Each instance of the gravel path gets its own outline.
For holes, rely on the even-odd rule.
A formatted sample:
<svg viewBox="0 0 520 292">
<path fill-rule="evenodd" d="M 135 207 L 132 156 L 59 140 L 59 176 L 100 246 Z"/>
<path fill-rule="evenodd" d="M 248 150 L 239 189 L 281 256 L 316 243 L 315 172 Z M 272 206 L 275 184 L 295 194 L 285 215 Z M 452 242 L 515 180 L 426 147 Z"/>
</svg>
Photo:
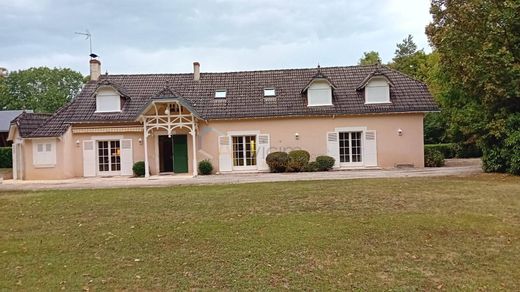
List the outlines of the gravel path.
<svg viewBox="0 0 520 292">
<path fill-rule="evenodd" d="M 262 182 L 318 180 L 358 179 L 365 178 L 391 178 L 414 177 L 457 176 L 466 176 L 482 173 L 480 159 L 448 159 L 445 167 L 437 168 L 412 168 L 380 170 L 350 170 L 323 172 L 305 173 L 284 173 L 280 174 L 266 173 L 251 173 L 216 175 L 192 177 L 187 175 L 155 176 L 148 178 L 113 177 L 109 178 L 82 178 L 62 180 L 34 181 L 18 181 L 8 180 L 0 181 L 0 192 L 5 191 L 28 190 L 59 189 L 88 189 L 111 188 L 144 187 L 170 186 L 177 185 L 222 184 L 232 184 Z"/>
</svg>

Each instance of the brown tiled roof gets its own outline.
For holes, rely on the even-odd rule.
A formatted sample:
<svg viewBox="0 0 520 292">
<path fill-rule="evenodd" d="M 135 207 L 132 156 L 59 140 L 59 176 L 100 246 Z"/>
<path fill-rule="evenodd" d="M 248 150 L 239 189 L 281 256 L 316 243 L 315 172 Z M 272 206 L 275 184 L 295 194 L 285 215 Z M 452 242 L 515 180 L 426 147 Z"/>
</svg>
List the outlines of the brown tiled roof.
<svg viewBox="0 0 520 292">
<path fill-rule="evenodd" d="M 340 115 L 382 113 L 417 112 L 437 111 L 438 109 L 426 85 L 389 68 L 373 66 L 321 67 L 319 73 L 327 77 L 336 87 L 333 92 L 333 106 L 315 107 L 308 107 L 305 95 L 301 91 L 318 73 L 317 68 L 215 73 L 202 73 L 199 81 L 193 81 L 193 74 L 146 74 L 124 75 L 102 75 L 100 82 L 90 81 L 73 101 L 59 110 L 43 125 L 30 135 L 34 137 L 51 136 L 61 136 L 72 123 L 87 123 L 91 122 L 112 123 L 135 121 L 143 109 L 152 98 L 156 98 L 165 88 L 189 102 L 202 118 L 207 120 L 218 119 L 258 118 L 300 116 Z M 122 113 L 96 113 L 95 99 L 92 94 L 100 83 L 106 79 L 123 89 L 130 98 L 123 106 Z M 356 89 L 366 78 L 376 70 L 384 74 L 393 84 L 391 88 L 391 104 L 375 104 L 365 105 L 364 100 L 364 92 Z M 267 102 L 263 95 L 264 88 L 276 88 L 276 98 Z M 215 89 L 227 89 L 227 96 L 225 100 L 214 99 Z"/>
<path fill-rule="evenodd" d="M 45 121 L 51 117 L 51 114 L 37 113 L 28 112 L 24 112 L 19 115 L 11 122 L 11 126 L 13 124 L 17 126 L 21 137 L 23 138 L 30 137 L 32 133 L 42 125 Z"/>
</svg>

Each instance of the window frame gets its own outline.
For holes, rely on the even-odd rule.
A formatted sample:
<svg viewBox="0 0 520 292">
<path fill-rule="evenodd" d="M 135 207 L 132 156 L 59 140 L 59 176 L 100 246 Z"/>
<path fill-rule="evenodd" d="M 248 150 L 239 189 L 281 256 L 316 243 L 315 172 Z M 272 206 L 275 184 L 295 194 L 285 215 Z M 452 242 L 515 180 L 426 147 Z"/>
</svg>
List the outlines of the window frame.
<svg viewBox="0 0 520 292">
<path fill-rule="evenodd" d="M 365 104 L 391 104 L 390 91 L 390 84 L 387 79 L 383 78 L 371 78 L 367 83 L 364 89 L 365 93 Z M 370 101 L 369 98 L 369 89 L 372 88 L 384 88 L 386 89 L 385 94 L 387 94 L 386 99 L 387 100 L 381 101 Z M 373 85 L 373 82 L 385 82 L 386 86 L 377 85 L 379 86 L 371 85 L 371 82 Z"/>
<path fill-rule="evenodd" d="M 57 162 L 57 144 L 55 139 L 35 139 L 32 141 L 33 153 L 33 166 L 36 168 L 51 168 L 56 166 Z"/>
<path fill-rule="evenodd" d="M 227 89 L 217 89 L 216 91 L 215 89 L 214 99 L 220 100 L 228 98 L 227 97 Z M 219 96 L 219 93 L 224 94 Z"/>
<path fill-rule="evenodd" d="M 231 138 L 231 148 L 232 170 L 256 170 L 258 167 L 258 161 L 257 157 L 258 147 L 258 135 L 251 133 L 232 134 L 228 136 L 232 137 Z M 235 140 L 241 138 L 242 140 L 239 144 L 242 144 L 242 148 L 240 152 L 242 152 L 242 157 L 238 158 L 234 156 L 237 152 L 235 147 L 239 143 L 235 143 Z M 247 138 L 249 138 L 249 141 L 254 141 L 253 146 L 254 144 L 254 149 L 247 150 Z M 237 159 L 242 160 L 243 165 L 237 165 L 236 162 Z M 254 164 L 247 165 L 248 159 L 250 159 Z M 248 158 L 247 155 L 248 151 L 254 153 Z"/>
<path fill-rule="evenodd" d="M 273 87 L 267 87 L 269 88 L 264 88 L 264 95 L 262 96 L 267 97 L 276 97 L 276 89 Z M 272 94 L 268 94 L 268 92 L 272 92 Z"/>
<path fill-rule="evenodd" d="M 96 92 L 96 109 L 95 113 L 114 113 L 121 112 L 122 110 L 122 106 L 121 97 L 120 93 L 112 89 L 101 89 L 103 90 L 98 90 L 98 92 Z M 117 109 L 104 110 L 100 108 L 100 104 L 102 104 L 98 101 L 102 98 L 106 98 L 110 96 L 115 97 L 115 100 L 117 100 Z"/>
<path fill-rule="evenodd" d="M 315 81 L 308 87 L 307 92 L 307 107 L 326 106 L 333 106 L 333 89 L 331 85 L 327 82 L 321 81 Z M 327 91 L 328 95 L 329 103 L 311 103 L 311 92 L 318 92 L 321 91 Z"/>
<path fill-rule="evenodd" d="M 96 146 L 96 171 L 100 176 L 107 175 L 119 175 L 121 172 L 121 139 L 101 139 L 95 140 Z M 102 163 L 108 165 L 108 170 L 100 170 L 101 165 L 100 158 L 100 143 L 107 143 L 107 148 L 106 146 L 108 157 L 108 162 Z M 112 148 L 119 149 L 119 154 L 115 158 L 115 162 L 112 161 L 113 155 L 112 150 L 115 150 Z M 120 147 L 112 147 L 112 143 L 118 143 Z M 119 170 L 116 166 L 116 170 L 112 169 L 114 164 L 119 165 Z"/>
</svg>

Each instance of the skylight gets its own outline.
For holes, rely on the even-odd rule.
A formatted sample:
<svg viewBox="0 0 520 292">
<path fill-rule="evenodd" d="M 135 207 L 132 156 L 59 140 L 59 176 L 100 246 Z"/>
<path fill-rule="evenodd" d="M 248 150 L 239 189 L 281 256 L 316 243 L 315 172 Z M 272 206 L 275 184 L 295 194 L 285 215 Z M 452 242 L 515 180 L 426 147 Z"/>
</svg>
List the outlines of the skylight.
<svg viewBox="0 0 520 292">
<path fill-rule="evenodd" d="M 272 97 L 276 96 L 276 90 L 273 88 L 265 88 L 264 91 L 264 97 Z"/>
<path fill-rule="evenodd" d="M 215 98 L 217 99 L 221 99 L 226 98 L 227 92 L 225 89 L 220 89 L 215 91 Z"/>
</svg>

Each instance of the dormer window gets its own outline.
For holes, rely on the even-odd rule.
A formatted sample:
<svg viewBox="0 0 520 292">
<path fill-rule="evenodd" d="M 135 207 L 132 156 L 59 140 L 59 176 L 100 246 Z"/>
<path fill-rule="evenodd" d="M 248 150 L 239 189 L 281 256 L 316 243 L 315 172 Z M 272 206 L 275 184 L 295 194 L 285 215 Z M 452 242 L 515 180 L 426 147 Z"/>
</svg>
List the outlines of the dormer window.
<svg viewBox="0 0 520 292">
<path fill-rule="evenodd" d="M 264 97 L 275 97 L 276 95 L 276 90 L 273 88 L 265 88 L 264 91 Z"/>
<path fill-rule="evenodd" d="M 225 99 L 227 95 L 227 90 L 225 89 L 220 89 L 215 91 L 215 99 Z"/>
<path fill-rule="evenodd" d="M 102 113 L 105 112 L 121 112 L 121 96 L 118 92 L 111 88 L 99 88 L 96 93 L 96 112 Z"/>
<path fill-rule="evenodd" d="M 307 92 L 308 106 L 328 106 L 332 105 L 332 88 L 329 82 L 323 81 L 315 81 L 308 87 Z"/>
<path fill-rule="evenodd" d="M 386 78 L 376 78 L 371 79 L 365 86 L 365 104 L 386 103 L 390 103 L 390 85 Z"/>
</svg>

